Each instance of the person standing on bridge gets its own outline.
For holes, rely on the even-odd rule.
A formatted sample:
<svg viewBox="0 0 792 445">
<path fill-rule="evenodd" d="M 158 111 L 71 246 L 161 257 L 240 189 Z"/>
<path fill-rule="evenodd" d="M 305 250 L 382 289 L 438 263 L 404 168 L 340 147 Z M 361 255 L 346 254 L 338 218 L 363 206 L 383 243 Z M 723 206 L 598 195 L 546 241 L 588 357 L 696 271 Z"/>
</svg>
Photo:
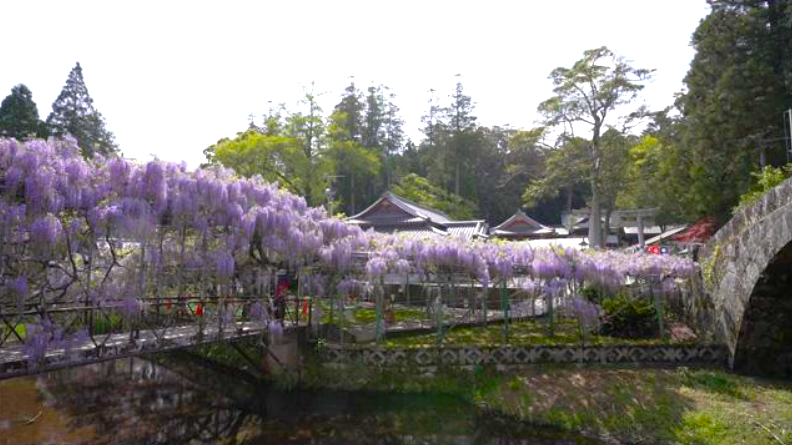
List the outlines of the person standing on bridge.
<svg viewBox="0 0 792 445">
<path fill-rule="evenodd" d="M 274 309 L 273 314 L 275 319 L 280 321 L 282 325 L 285 319 L 286 311 L 286 296 L 289 287 L 287 278 L 284 277 L 280 279 L 275 292 L 274 305 Z"/>
</svg>

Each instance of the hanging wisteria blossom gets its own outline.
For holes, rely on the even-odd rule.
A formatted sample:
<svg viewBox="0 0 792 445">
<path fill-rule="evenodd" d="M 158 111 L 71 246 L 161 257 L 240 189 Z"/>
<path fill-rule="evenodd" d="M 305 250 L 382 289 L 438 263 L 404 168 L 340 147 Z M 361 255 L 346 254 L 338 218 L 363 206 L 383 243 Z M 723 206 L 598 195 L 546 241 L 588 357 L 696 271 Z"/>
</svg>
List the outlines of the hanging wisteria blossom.
<svg viewBox="0 0 792 445">
<path fill-rule="evenodd" d="M 613 293 L 638 283 L 648 283 L 656 293 L 671 294 L 696 270 L 693 262 L 671 256 L 605 251 L 582 251 L 552 247 L 536 249 L 520 243 L 473 241 L 457 238 L 375 234 L 328 215 L 324 208 L 310 208 L 304 199 L 257 178 L 239 178 L 230 170 L 215 166 L 190 172 L 184 165 L 158 161 L 138 163 L 119 158 L 83 160 L 73 139 L 21 142 L 0 138 L 0 241 L 4 247 L 0 254 L 4 267 L 0 280 L 4 303 L 21 304 L 32 294 L 44 302 L 93 302 L 128 315 L 177 310 L 160 304 L 148 306 L 142 303 L 150 299 L 169 301 L 193 295 L 197 298 L 231 294 L 248 300 L 249 313 L 256 319 L 270 320 L 266 298 L 281 284 L 273 282 L 279 271 L 304 279 L 299 290 L 315 298 L 368 292 L 392 275 L 429 282 L 457 280 L 478 285 L 485 295 L 490 285 L 522 289 L 524 298 L 571 296 L 586 286 Z M 55 336 L 75 335 L 51 324 L 32 325 L 28 340 L 30 354 L 44 355 Z M 209 306 L 193 304 L 190 310 L 205 317 L 228 312 L 203 310 Z"/>
</svg>

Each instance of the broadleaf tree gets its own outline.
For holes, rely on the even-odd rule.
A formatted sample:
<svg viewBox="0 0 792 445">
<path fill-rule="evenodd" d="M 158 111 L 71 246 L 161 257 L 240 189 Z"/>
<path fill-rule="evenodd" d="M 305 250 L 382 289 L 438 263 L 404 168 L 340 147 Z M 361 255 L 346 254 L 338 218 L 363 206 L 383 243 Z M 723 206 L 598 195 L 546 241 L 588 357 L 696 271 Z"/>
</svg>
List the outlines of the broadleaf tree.
<svg viewBox="0 0 792 445">
<path fill-rule="evenodd" d="M 208 164 L 217 164 L 234 169 L 239 175 L 249 177 L 259 175 L 271 182 L 277 182 L 286 189 L 305 198 L 309 205 L 320 205 L 328 202 L 326 191 L 333 175 L 333 160 L 327 153 L 325 123 L 315 95 L 307 90 L 304 97 L 300 102 L 301 111 L 291 112 L 284 107 L 279 111 L 271 110 L 266 116 L 262 127 L 252 126 L 232 139 L 224 138 L 203 151 Z"/>
<path fill-rule="evenodd" d="M 651 77 L 653 70 L 633 67 L 629 62 L 606 47 L 601 47 L 585 51 L 582 58 L 569 67 L 558 67 L 551 72 L 549 77 L 552 81 L 554 95 L 540 104 L 538 110 L 545 118 L 545 124 L 549 126 L 586 126 L 591 133 L 591 139 L 587 152 L 587 158 L 593 170 L 590 181 L 591 192 L 590 205 L 589 241 L 592 246 L 603 247 L 601 220 L 601 197 L 600 173 L 602 169 L 602 134 L 616 119 L 618 109 L 633 102 L 644 87 L 643 83 Z"/>
<path fill-rule="evenodd" d="M 452 193 L 448 193 L 440 187 L 430 182 L 427 178 L 421 177 L 415 174 L 409 174 L 402 177 L 394 187 L 393 191 L 398 195 L 407 198 L 420 204 L 443 212 L 454 219 L 461 220 L 466 220 L 473 219 L 476 214 L 476 205 L 472 202 Z"/>
</svg>

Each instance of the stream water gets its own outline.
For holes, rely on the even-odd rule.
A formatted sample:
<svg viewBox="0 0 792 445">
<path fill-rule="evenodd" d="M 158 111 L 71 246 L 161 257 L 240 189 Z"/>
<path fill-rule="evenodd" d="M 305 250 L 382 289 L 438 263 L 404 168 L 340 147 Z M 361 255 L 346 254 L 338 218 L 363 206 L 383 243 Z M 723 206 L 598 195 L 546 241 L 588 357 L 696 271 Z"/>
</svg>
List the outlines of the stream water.
<svg viewBox="0 0 792 445">
<path fill-rule="evenodd" d="M 252 378 L 222 371 L 182 354 L 152 359 L 130 358 L 31 376 L 0 381 L 0 445 L 51 444 L 249 444 L 253 445 L 278 444 L 528 444 L 542 445 L 589 444 L 594 442 L 527 425 L 516 420 L 481 413 L 466 401 L 450 395 L 298 390 L 279 390 Z"/>
</svg>

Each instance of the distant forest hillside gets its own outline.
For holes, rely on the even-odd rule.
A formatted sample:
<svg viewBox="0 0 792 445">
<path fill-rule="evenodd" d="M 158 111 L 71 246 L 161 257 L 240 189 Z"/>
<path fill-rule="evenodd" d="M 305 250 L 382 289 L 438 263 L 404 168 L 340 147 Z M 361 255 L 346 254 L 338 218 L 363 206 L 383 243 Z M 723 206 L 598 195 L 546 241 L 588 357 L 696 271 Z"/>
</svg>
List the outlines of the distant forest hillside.
<svg viewBox="0 0 792 445">
<path fill-rule="evenodd" d="M 204 150 L 206 163 L 230 166 L 243 176 L 259 175 L 305 197 L 311 205 L 328 205 L 335 213 L 355 214 L 389 189 L 429 206 L 445 209 L 450 214 L 485 219 L 494 226 L 521 208 L 544 224 L 559 224 L 562 211 L 588 206 L 594 213 L 605 214 L 616 209 L 658 207 L 660 223 L 694 221 L 706 215 L 725 221 L 743 197 L 761 192 L 768 179 L 792 170 L 775 168 L 787 163 L 784 115 L 792 103 L 792 1 L 708 0 L 711 10 L 692 35 L 691 43 L 696 52 L 676 100 L 660 111 L 640 107 L 642 89 L 653 75 L 652 67 L 638 67 L 604 46 L 585 51 L 579 59 L 548 73 L 554 88 L 537 107 L 543 119 L 536 128 L 522 129 L 478 124 L 475 101 L 465 93 L 461 77 L 444 92 L 431 92 L 422 122 L 420 141 L 406 138 L 396 94 L 383 84 L 362 90 L 350 82 L 331 110 L 321 110 L 313 91 L 306 91 L 296 106 L 272 108 L 233 137 L 222 139 Z M 46 121 L 40 120 L 29 88 L 18 84 L 0 105 L 0 135 L 21 139 L 72 134 L 86 155 L 114 155 L 119 149 L 101 114 L 95 109 L 77 63 Z"/>
<path fill-rule="evenodd" d="M 296 109 L 272 108 L 261 122 L 250 122 L 248 129 L 205 150 L 207 162 L 228 165 L 244 175 L 260 174 L 308 198 L 311 204 L 331 203 L 335 211 L 349 215 L 360 211 L 386 190 L 398 191 L 426 204 L 499 223 L 521 208 L 544 224 L 559 224 L 562 211 L 587 206 L 604 213 L 619 208 L 660 207 L 660 222 L 694 221 L 707 214 L 725 221 L 742 196 L 758 188 L 757 171 L 786 163 L 783 115 L 792 102 L 792 2 L 733 0 L 710 0 L 711 11 L 691 37 L 695 55 L 676 101 L 663 110 L 648 110 L 637 106 L 643 87 L 654 71 L 635 66 L 607 48 L 587 50 L 580 59 L 549 73 L 555 89 L 537 108 L 545 120 L 538 127 L 529 129 L 478 125 L 474 99 L 465 94 L 461 78 L 444 94 L 431 93 L 422 122 L 422 140 L 407 140 L 395 95 L 387 86 L 371 87 L 363 91 L 351 82 L 332 110 L 321 110 L 312 92 L 307 92 Z"/>
</svg>

